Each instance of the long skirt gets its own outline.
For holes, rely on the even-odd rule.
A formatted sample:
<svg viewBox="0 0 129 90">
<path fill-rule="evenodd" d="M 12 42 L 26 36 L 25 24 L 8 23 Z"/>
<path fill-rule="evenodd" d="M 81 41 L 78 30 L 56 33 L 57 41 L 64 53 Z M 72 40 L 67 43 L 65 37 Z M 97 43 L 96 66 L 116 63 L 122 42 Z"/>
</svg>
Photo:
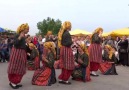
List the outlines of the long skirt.
<svg viewBox="0 0 129 90">
<path fill-rule="evenodd" d="M 102 48 L 100 44 L 91 44 L 89 48 L 88 47 L 89 54 L 89 58 L 90 62 L 92 62 L 101 63 L 102 61 Z"/>
<path fill-rule="evenodd" d="M 69 47 L 62 46 L 60 50 L 60 64 L 62 65 L 59 65 L 63 67 L 62 68 L 69 70 L 74 70 L 74 58 L 73 53 L 71 48 Z"/>
<path fill-rule="evenodd" d="M 114 63 L 102 62 L 104 63 L 100 63 L 100 65 L 99 70 L 103 73 L 101 74 L 108 75 L 118 75 L 116 71 L 115 64 Z"/>
<path fill-rule="evenodd" d="M 90 71 L 98 71 L 100 65 L 99 64 L 101 63 L 91 62 L 90 63 Z"/>
<path fill-rule="evenodd" d="M 56 83 L 55 70 L 54 68 L 51 68 L 43 66 L 41 68 L 36 70 L 34 73 L 32 80 L 32 84 L 34 85 L 43 86 L 50 86 L 52 84 Z"/>
<path fill-rule="evenodd" d="M 13 74 L 8 74 L 9 81 L 12 83 L 17 84 L 21 82 L 23 75 Z"/>
<path fill-rule="evenodd" d="M 28 61 L 28 66 L 27 64 L 28 70 L 36 70 L 40 68 L 40 61 L 38 56 L 32 61 Z"/>
<path fill-rule="evenodd" d="M 69 70 L 62 68 L 62 71 L 58 78 L 61 80 L 65 81 L 69 81 L 67 80 L 69 79 L 71 75 L 73 70 Z"/>
<path fill-rule="evenodd" d="M 20 49 L 12 48 L 12 50 L 10 56 L 8 70 L 8 77 L 10 82 L 15 83 L 15 84 L 20 83 L 21 80 L 23 76 L 26 72 L 26 67 L 27 55 L 25 50 L 24 49 Z"/>
</svg>

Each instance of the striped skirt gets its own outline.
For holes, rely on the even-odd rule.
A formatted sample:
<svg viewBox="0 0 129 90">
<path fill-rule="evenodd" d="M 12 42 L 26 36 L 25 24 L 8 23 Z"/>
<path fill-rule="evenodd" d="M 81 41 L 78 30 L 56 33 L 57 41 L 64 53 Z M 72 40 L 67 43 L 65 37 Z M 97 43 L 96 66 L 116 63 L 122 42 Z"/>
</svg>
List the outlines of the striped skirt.
<svg viewBox="0 0 129 90">
<path fill-rule="evenodd" d="M 20 49 L 12 48 L 12 50 L 10 56 L 8 70 L 8 74 L 15 74 L 24 75 L 26 72 L 26 68 L 27 56 L 26 51 L 24 49 Z"/>
<path fill-rule="evenodd" d="M 107 62 L 104 62 L 100 64 L 99 70 L 104 74 L 107 72 L 109 71 L 107 70 L 110 70 L 112 66 L 112 64 Z"/>
<path fill-rule="evenodd" d="M 102 62 L 104 63 L 100 63 L 100 65 L 99 70 L 103 73 L 101 74 L 108 75 L 117 75 L 116 68 L 115 69 L 115 64 L 114 63 Z"/>
<path fill-rule="evenodd" d="M 54 68 L 52 69 L 48 67 L 42 66 L 41 68 L 36 70 L 34 73 L 32 80 L 32 84 L 34 85 L 43 86 L 50 86 L 50 85 L 55 83 L 56 82 L 55 73 L 55 69 Z"/>
<path fill-rule="evenodd" d="M 92 62 L 101 63 L 102 61 L 102 48 L 100 44 L 91 44 L 89 48 L 88 47 L 89 54 L 89 58 L 90 62 Z"/>
<path fill-rule="evenodd" d="M 63 46 L 62 48 L 61 46 L 60 53 L 60 63 L 61 65 L 60 66 L 65 69 L 70 70 L 74 70 L 75 65 L 74 64 L 74 58 L 73 53 L 71 48 Z"/>
</svg>

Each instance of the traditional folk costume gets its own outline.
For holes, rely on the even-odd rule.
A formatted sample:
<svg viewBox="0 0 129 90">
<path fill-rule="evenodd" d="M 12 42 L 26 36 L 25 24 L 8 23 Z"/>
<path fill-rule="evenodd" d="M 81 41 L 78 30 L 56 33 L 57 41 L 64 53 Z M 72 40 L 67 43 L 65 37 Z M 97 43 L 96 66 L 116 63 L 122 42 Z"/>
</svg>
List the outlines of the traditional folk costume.
<svg viewBox="0 0 129 90">
<path fill-rule="evenodd" d="M 52 35 L 52 31 L 48 31 L 46 37 L 46 41 L 44 42 L 48 42 L 53 40 L 52 39 L 50 36 Z"/>
<path fill-rule="evenodd" d="M 117 62 L 117 60 L 115 56 L 115 52 L 114 48 L 113 48 L 109 45 L 105 45 L 105 50 L 104 51 L 103 58 L 104 62 L 100 63 L 100 68 L 99 68 L 101 72 L 105 75 L 118 75 L 116 71 L 115 62 Z"/>
<path fill-rule="evenodd" d="M 62 71 L 58 78 L 59 78 L 59 83 L 66 84 L 72 84 L 67 80 L 69 79 L 71 75 L 73 70 L 74 70 L 74 59 L 72 49 L 71 50 L 72 40 L 70 34 L 68 30 L 72 29 L 71 28 L 71 23 L 67 21 L 65 22 L 64 22 L 58 34 L 58 44 L 60 48 L 60 57 L 61 63 L 60 63 L 62 67 Z"/>
<path fill-rule="evenodd" d="M 75 54 L 75 60 L 77 64 L 75 67 L 74 72 L 73 70 L 72 76 L 73 78 L 71 79 L 76 80 L 80 80 L 84 82 L 92 80 L 90 78 L 89 60 L 88 53 L 86 46 L 84 45 L 86 44 L 80 44 L 79 46 L 83 51 L 85 53 L 81 54 L 79 52 Z M 77 61 L 79 60 L 80 58 L 82 62 Z"/>
<path fill-rule="evenodd" d="M 51 42 L 46 42 L 44 43 L 44 47 L 45 51 L 44 49 L 45 53 L 44 51 L 43 66 L 41 68 L 35 71 L 32 79 L 32 84 L 34 85 L 45 86 L 49 86 L 55 83 L 56 83 L 55 70 L 53 66 L 54 66 L 55 52 L 55 48 L 53 47 L 53 43 Z M 48 49 L 50 49 L 50 52 L 48 52 Z"/>
<path fill-rule="evenodd" d="M 36 47 L 33 43 L 29 43 L 29 48 L 32 50 L 30 54 L 30 59 L 28 61 L 28 65 L 27 63 L 28 69 L 29 70 L 36 70 L 40 68 L 40 62 L 39 57 L 39 53 Z"/>
<path fill-rule="evenodd" d="M 97 28 L 93 34 L 91 38 L 91 43 L 88 49 L 89 49 L 89 53 L 90 67 L 91 75 L 94 76 L 99 76 L 94 72 L 98 71 L 99 67 L 99 63 L 103 62 L 102 61 L 102 51 L 101 42 L 101 38 L 99 36 L 99 32 L 104 30 L 101 28 Z"/>
<path fill-rule="evenodd" d="M 27 60 L 26 45 L 25 39 L 23 36 L 20 40 L 19 37 L 21 33 L 27 31 L 25 30 L 29 30 L 29 28 L 28 24 L 22 24 L 22 25 L 18 27 L 17 32 L 18 33 L 15 38 L 14 41 L 14 45 L 11 52 L 9 61 L 8 72 L 8 76 L 10 83 L 9 85 L 14 89 L 17 89 L 23 85 L 18 85 L 21 81 L 23 76 L 26 72 L 26 64 Z"/>
</svg>

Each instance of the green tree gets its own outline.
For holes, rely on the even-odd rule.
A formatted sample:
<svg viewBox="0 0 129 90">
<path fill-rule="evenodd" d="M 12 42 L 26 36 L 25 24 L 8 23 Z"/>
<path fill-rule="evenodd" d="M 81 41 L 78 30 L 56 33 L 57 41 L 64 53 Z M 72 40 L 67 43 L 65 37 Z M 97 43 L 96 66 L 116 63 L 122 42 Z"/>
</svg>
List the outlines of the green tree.
<svg viewBox="0 0 129 90">
<path fill-rule="evenodd" d="M 62 23 L 59 19 L 55 20 L 52 18 L 48 17 L 48 18 L 43 20 L 43 21 L 37 23 L 37 26 L 39 30 L 38 34 L 41 34 L 42 36 L 46 35 L 47 31 L 52 31 L 54 35 L 58 34 L 58 32 L 60 28 Z"/>
</svg>

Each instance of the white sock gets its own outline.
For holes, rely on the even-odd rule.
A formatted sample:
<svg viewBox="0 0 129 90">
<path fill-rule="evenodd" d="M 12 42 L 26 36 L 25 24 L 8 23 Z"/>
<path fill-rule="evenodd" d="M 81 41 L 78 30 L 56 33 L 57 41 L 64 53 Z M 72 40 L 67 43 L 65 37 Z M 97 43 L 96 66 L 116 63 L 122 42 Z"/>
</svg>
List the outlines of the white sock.
<svg viewBox="0 0 129 90">
<path fill-rule="evenodd" d="M 64 80 L 60 80 L 58 81 L 62 81 Z"/>
<path fill-rule="evenodd" d="M 67 83 L 70 81 L 65 81 Z"/>
<path fill-rule="evenodd" d="M 92 71 L 92 74 L 97 75 L 95 71 Z"/>
<path fill-rule="evenodd" d="M 11 83 L 15 88 L 16 84 L 12 83 Z"/>
</svg>

